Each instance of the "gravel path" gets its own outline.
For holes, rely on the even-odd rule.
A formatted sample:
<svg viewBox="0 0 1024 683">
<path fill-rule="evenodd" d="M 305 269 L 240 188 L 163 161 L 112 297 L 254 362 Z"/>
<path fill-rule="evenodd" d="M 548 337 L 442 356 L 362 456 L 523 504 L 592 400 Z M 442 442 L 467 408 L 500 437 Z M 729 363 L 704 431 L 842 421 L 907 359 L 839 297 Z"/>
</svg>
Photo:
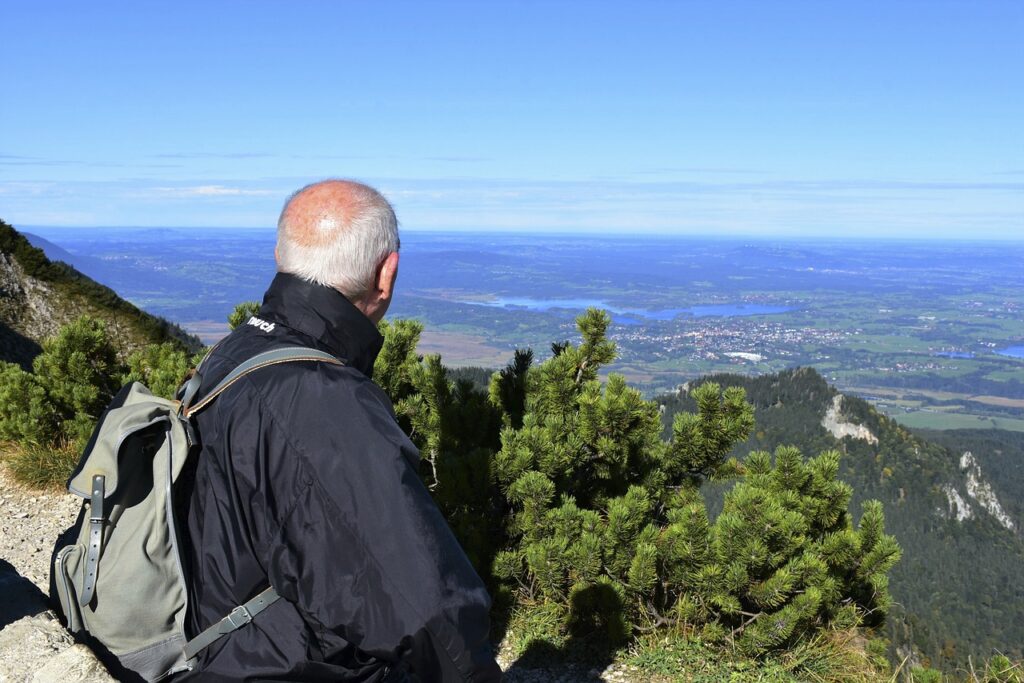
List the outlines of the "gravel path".
<svg viewBox="0 0 1024 683">
<path fill-rule="evenodd" d="M 82 500 L 64 492 L 28 492 L 21 489 L 4 468 L 0 465 L 0 558 L 7 561 L 23 576 L 40 588 L 44 593 L 48 592 L 49 561 L 56 538 L 75 521 Z"/>
<path fill-rule="evenodd" d="M 530 667 L 524 667 L 514 662 L 504 647 L 497 660 L 505 673 L 504 678 L 505 683 L 544 683 L 548 682 L 571 683 L 595 683 L 599 682 L 614 683 L 650 683 L 651 679 L 644 676 L 632 667 L 617 663 L 606 665 L 568 664 L 555 660 L 544 662 L 533 662 Z"/>
<path fill-rule="evenodd" d="M 0 591 L 7 606 L 19 600 L 34 607 L 19 607 L 19 614 L 28 615 L 13 622 L 0 616 L 0 682 L 56 681 L 71 683 L 112 680 L 101 671 L 97 671 L 88 651 L 79 645 L 72 645 L 72 640 L 44 609 L 42 599 L 48 591 L 50 555 L 57 537 L 75 521 L 80 507 L 81 500 L 67 493 L 27 491 L 17 486 L 0 462 L 0 564 L 9 563 L 21 578 L 9 571 L 6 579 L 0 578 Z M 556 681 L 567 683 L 591 683 L 599 681 L 625 683 L 646 680 L 622 664 L 588 666 L 554 661 L 534 661 L 529 668 L 516 663 L 505 642 L 498 658 L 508 683 L 526 683 Z M 57 661 L 63 662 L 60 675 L 52 676 L 48 672 Z M 34 592 L 32 584 L 42 593 Z"/>
<path fill-rule="evenodd" d="M 46 607 L 50 555 L 57 537 L 75 521 L 81 501 L 65 492 L 26 492 L 16 485 L 0 462 L 0 597 L 0 683 L 110 683 L 114 681 L 86 646 L 76 644 Z"/>
</svg>

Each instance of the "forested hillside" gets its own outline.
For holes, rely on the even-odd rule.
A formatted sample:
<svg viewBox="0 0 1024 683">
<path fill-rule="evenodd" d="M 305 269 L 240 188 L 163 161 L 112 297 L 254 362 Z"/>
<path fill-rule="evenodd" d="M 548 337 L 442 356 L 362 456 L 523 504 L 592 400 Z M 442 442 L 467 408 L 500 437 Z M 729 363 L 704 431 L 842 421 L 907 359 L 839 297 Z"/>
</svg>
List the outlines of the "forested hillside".
<svg viewBox="0 0 1024 683">
<path fill-rule="evenodd" d="M 61 327 L 86 314 L 104 322 L 120 357 L 124 358 L 147 345 L 167 342 L 184 351 L 196 352 L 201 346 L 199 340 L 168 321 L 145 312 L 118 296 L 114 291 L 85 276 L 66 263 L 51 260 L 9 224 L 0 219 L 0 361 L 14 362 L 27 369 L 41 350 L 41 341 L 55 335 Z"/>
<path fill-rule="evenodd" d="M 986 657 L 996 651 L 1020 657 L 1024 643 L 1024 587 L 1020 582 L 1024 558 L 1021 530 L 1024 488 L 1022 435 L 1009 432 L 970 432 L 912 433 L 879 413 L 867 401 L 842 396 L 814 371 L 805 368 L 754 378 L 724 375 L 706 378 L 724 386 L 742 386 L 755 409 L 756 429 L 738 449 L 739 454 L 791 444 L 808 453 L 837 448 L 843 453 L 839 477 L 853 487 L 852 510 L 864 499 L 878 499 L 884 504 L 887 529 L 896 536 L 904 551 L 903 559 L 891 572 L 891 588 L 895 604 L 890 614 L 889 629 L 893 643 L 902 654 L 910 654 L 909 646 L 940 668 L 966 666 L 967 656 Z M 666 430 L 676 412 L 694 409 L 691 397 L 683 394 L 662 397 Z"/>
</svg>

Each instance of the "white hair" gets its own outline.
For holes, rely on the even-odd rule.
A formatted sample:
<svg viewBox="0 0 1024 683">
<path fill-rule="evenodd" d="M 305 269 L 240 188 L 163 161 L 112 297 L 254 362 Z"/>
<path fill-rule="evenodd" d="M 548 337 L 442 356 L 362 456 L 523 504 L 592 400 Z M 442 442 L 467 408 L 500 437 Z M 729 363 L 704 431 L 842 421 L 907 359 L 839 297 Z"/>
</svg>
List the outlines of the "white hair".
<svg viewBox="0 0 1024 683">
<path fill-rule="evenodd" d="M 391 205 L 379 192 L 367 186 L 345 180 L 355 197 L 355 210 L 343 223 L 332 228 L 322 229 L 313 244 L 298 244 L 291 228 L 289 207 L 295 198 L 305 191 L 322 183 L 314 183 L 298 190 L 286 200 L 278 223 L 277 236 L 277 258 L 279 271 L 295 275 L 305 280 L 335 288 L 351 300 L 357 300 L 374 286 L 377 267 L 387 255 L 400 249 L 397 220 Z"/>
</svg>

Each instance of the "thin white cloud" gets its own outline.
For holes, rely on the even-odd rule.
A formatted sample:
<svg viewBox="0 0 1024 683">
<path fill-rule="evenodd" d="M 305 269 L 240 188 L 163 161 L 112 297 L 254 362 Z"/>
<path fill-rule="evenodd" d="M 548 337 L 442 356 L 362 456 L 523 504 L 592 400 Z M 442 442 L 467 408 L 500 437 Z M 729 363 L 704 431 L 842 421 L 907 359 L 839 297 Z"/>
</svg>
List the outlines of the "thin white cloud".
<svg viewBox="0 0 1024 683">
<path fill-rule="evenodd" d="M 193 152 L 187 152 L 185 153 L 172 153 L 149 155 L 154 158 L 169 159 L 237 159 L 270 158 L 277 155 L 263 152 L 241 152 L 219 153 Z"/>
<path fill-rule="evenodd" d="M 221 185 L 202 185 L 189 187 L 158 187 L 153 189 L 164 196 L 185 197 L 215 197 L 238 196 L 263 196 L 277 194 L 274 190 L 262 189 L 250 189 L 235 187 L 229 187 Z"/>
<path fill-rule="evenodd" d="M 0 182 L 0 195 L 25 196 L 36 196 L 44 194 L 52 189 L 55 185 L 55 183 L 43 181 L 42 182 L 32 181 L 8 181 L 4 182 Z"/>
</svg>

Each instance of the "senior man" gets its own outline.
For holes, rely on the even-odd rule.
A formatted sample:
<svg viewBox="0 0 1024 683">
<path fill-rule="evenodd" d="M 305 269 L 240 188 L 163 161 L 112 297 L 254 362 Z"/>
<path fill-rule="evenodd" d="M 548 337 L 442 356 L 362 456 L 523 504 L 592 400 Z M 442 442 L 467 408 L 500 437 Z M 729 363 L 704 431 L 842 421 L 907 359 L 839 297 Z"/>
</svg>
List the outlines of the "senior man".
<svg viewBox="0 0 1024 683">
<path fill-rule="evenodd" d="M 389 399 L 371 380 L 373 363 L 384 341 L 377 328 L 391 301 L 399 264 L 397 223 L 392 208 L 375 189 L 350 181 L 330 180 L 305 187 L 289 198 L 278 221 L 277 272 L 257 315 L 235 329 L 204 362 L 202 386 L 206 391 L 242 362 L 268 349 L 300 345 L 325 351 L 344 361 L 344 365 L 306 361 L 267 366 L 235 383 L 196 418 L 202 448 L 183 501 L 191 598 L 187 626 L 191 638 L 271 585 L 282 598 L 205 650 L 181 680 L 220 681 L 493 681 L 502 677 L 487 638 L 490 597 L 418 476 L 419 453 L 398 426 Z"/>
</svg>

